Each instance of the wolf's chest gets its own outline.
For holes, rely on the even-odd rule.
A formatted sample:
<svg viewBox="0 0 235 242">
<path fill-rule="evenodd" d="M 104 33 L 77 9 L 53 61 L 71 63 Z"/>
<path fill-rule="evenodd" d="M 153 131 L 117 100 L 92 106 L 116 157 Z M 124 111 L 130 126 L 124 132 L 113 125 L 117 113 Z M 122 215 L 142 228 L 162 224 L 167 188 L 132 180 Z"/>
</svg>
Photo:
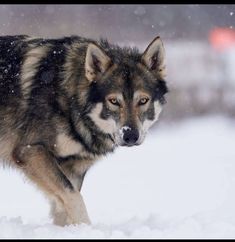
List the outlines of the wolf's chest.
<svg viewBox="0 0 235 242">
<path fill-rule="evenodd" d="M 82 145 L 78 142 L 77 142 L 68 135 L 63 133 L 58 135 L 56 139 L 55 145 L 55 149 L 60 157 L 63 157 L 81 154 L 84 151 Z"/>
</svg>

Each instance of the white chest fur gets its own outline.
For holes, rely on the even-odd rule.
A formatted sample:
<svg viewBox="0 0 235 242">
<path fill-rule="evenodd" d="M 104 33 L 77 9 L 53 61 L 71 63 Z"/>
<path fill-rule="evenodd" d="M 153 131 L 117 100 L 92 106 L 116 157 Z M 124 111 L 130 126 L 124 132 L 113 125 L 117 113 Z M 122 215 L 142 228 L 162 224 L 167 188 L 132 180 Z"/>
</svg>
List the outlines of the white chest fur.
<svg viewBox="0 0 235 242">
<path fill-rule="evenodd" d="M 57 151 L 58 155 L 63 157 L 72 155 L 81 154 L 82 150 L 82 145 L 74 140 L 69 136 L 63 133 L 64 134 L 59 134 L 56 139 L 56 142 L 55 147 Z"/>
</svg>

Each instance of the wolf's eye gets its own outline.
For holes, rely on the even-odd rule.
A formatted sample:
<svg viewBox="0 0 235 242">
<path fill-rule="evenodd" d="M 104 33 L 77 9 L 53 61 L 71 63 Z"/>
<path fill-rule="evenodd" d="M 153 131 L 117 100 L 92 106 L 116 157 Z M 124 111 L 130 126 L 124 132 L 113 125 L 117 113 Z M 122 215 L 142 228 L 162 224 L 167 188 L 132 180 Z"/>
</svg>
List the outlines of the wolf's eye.
<svg viewBox="0 0 235 242">
<path fill-rule="evenodd" d="M 110 101 L 109 102 L 114 105 L 119 106 L 120 106 L 120 105 L 117 99 L 116 98 L 112 98 L 108 100 Z"/>
<path fill-rule="evenodd" d="M 146 104 L 149 100 L 149 98 L 143 97 L 145 98 L 141 98 L 138 103 L 138 105 L 142 105 Z"/>
</svg>

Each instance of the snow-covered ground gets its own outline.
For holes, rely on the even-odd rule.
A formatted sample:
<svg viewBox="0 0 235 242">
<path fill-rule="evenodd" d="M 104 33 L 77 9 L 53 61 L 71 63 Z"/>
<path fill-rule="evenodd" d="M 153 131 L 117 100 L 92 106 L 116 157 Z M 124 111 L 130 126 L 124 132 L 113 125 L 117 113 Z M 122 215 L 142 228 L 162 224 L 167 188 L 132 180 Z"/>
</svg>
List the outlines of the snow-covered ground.
<svg viewBox="0 0 235 242">
<path fill-rule="evenodd" d="M 97 163 L 88 173 L 83 186 L 82 192 L 91 219 L 93 223 L 90 227 L 86 225 L 61 227 L 52 225 L 48 215 L 49 209 L 46 198 L 15 171 L 0 169 L 0 238 L 119 238 L 235 238 L 235 129 L 234 120 L 216 116 L 188 120 L 182 123 L 167 125 L 162 124 L 151 130 L 144 143 L 140 146 L 132 148 L 119 148 L 115 152 Z"/>
</svg>

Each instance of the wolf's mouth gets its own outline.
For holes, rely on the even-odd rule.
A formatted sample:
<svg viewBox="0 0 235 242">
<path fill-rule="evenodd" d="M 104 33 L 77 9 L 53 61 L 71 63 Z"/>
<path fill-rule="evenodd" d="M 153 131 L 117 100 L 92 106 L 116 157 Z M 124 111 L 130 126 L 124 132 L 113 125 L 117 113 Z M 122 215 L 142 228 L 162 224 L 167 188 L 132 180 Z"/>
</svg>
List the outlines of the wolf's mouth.
<svg viewBox="0 0 235 242">
<path fill-rule="evenodd" d="M 123 144 L 119 145 L 121 146 L 126 147 L 131 147 L 140 145 L 140 143 L 130 144 L 123 143 Z"/>
</svg>

